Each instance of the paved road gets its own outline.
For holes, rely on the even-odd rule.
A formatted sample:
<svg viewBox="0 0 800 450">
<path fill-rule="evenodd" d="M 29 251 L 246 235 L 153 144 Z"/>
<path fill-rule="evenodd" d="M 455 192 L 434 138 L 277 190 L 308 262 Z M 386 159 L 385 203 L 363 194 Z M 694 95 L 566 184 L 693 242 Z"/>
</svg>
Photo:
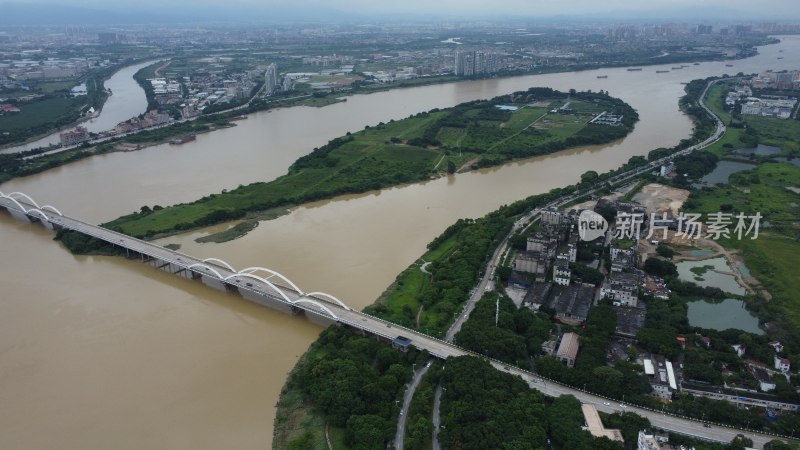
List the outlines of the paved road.
<svg viewBox="0 0 800 450">
<path fill-rule="evenodd" d="M 432 419 L 433 433 L 432 446 L 433 450 L 441 450 L 441 448 L 438 437 L 441 425 L 440 414 L 442 388 L 440 384 L 436 389 L 434 398 L 434 402 Z"/>
<path fill-rule="evenodd" d="M 394 444 L 395 442 L 395 449 L 404 449 L 404 437 L 408 414 L 413 395 L 421 380 L 431 366 L 432 361 L 428 360 L 420 369 L 416 370 L 405 392 L 401 409 L 398 418 L 398 424 Z"/>
</svg>

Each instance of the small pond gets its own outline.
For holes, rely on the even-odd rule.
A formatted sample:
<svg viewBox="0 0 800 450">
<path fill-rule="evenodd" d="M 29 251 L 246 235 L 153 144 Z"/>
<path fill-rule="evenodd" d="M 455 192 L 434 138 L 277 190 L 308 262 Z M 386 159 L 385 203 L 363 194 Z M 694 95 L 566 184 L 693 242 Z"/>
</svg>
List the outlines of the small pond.
<svg viewBox="0 0 800 450">
<path fill-rule="evenodd" d="M 712 303 L 704 300 L 688 302 L 688 316 L 689 324 L 693 326 L 720 331 L 731 328 L 737 329 L 756 334 L 763 334 L 763 331 L 759 327 L 758 319 L 745 309 L 745 304 L 742 300 L 726 299 L 719 303 Z"/>
<path fill-rule="evenodd" d="M 794 158 L 778 157 L 780 158 L 775 158 L 775 161 L 782 162 L 787 162 L 796 165 L 796 166 L 800 166 L 800 158 Z"/>
<path fill-rule="evenodd" d="M 713 255 L 716 252 L 712 249 L 704 248 L 702 249 L 695 249 L 688 251 L 688 254 L 693 257 L 705 257 Z"/>
<path fill-rule="evenodd" d="M 746 290 L 738 282 L 723 257 L 694 261 L 683 261 L 676 264 L 678 271 L 679 278 L 684 281 L 690 281 L 704 287 L 716 287 L 726 292 L 738 295 L 746 295 Z"/>
<path fill-rule="evenodd" d="M 714 171 L 703 177 L 702 181 L 709 184 L 724 183 L 728 183 L 730 175 L 734 173 L 749 170 L 755 167 L 755 165 L 750 163 L 722 160 L 724 161 L 719 161 Z"/>
<path fill-rule="evenodd" d="M 776 155 L 780 153 L 781 149 L 777 147 L 760 144 L 756 147 L 752 148 L 746 148 L 738 149 L 734 151 L 735 154 L 744 155 L 754 155 L 761 156 Z"/>
</svg>

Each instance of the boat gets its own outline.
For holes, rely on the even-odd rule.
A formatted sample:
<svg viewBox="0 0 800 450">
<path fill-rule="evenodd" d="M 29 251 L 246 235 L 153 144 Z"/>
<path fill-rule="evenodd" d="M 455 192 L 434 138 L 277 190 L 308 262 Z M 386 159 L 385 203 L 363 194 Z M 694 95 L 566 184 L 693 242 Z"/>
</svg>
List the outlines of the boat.
<svg viewBox="0 0 800 450">
<path fill-rule="evenodd" d="M 697 62 L 696 62 L 692 64 L 696 66 L 699 65 L 701 64 Z"/>
<path fill-rule="evenodd" d="M 731 64 L 727 64 L 724 66 L 729 67 L 733 67 L 733 65 Z"/>
<path fill-rule="evenodd" d="M 248 116 L 244 115 L 238 115 L 240 116 L 236 116 L 228 118 L 228 121 L 235 121 L 244 120 L 248 118 Z"/>
<path fill-rule="evenodd" d="M 780 60 L 784 58 L 782 57 L 778 57 L 779 58 L 776 58 Z"/>
<path fill-rule="evenodd" d="M 598 75 L 597 78 L 600 79 L 608 78 L 608 76 L 606 75 Z"/>
<path fill-rule="evenodd" d="M 179 145 L 196 140 L 196 136 L 194 135 L 185 135 L 178 138 L 173 139 L 169 141 L 169 144 L 174 145 Z"/>
<path fill-rule="evenodd" d="M 683 66 L 678 66 L 680 67 L 672 67 L 672 70 L 679 70 L 683 69 Z"/>
<path fill-rule="evenodd" d="M 627 68 L 627 71 L 641 71 L 644 69 L 640 68 Z"/>
<path fill-rule="evenodd" d="M 668 70 L 657 70 L 656 73 L 667 73 L 670 71 Z"/>
</svg>

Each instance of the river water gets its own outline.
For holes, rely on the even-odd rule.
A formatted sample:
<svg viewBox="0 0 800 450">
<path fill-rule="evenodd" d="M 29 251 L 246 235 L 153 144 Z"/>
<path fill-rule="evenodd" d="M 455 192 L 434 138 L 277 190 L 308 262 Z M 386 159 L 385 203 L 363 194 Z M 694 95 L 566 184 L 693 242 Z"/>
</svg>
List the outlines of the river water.
<svg viewBox="0 0 800 450">
<path fill-rule="evenodd" d="M 142 68 L 154 63 L 154 60 L 125 67 L 116 72 L 104 83 L 104 87 L 112 91 L 97 117 L 80 124 L 89 131 L 97 133 L 113 129 L 118 123 L 129 119 L 145 112 L 147 108 L 147 101 L 143 91 L 133 79 L 133 75 Z M 45 137 L 26 144 L 0 150 L 0 153 L 6 153 L 23 151 L 60 143 L 59 132 L 55 132 Z"/>
<path fill-rule="evenodd" d="M 319 109 L 300 107 L 253 114 L 233 128 L 198 136 L 197 141 L 179 146 L 157 146 L 137 152 L 103 155 L 0 186 L 2 192 L 20 190 L 71 215 L 98 222 L 150 205 L 189 201 L 226 188 L 280 176 L 297 157 L 346 132 L 422 111 L 538 86 L 562 89 L 603 89 L 635 106 L 642 118 L 631 135 L 615 144 L 574 150 L 420 184 L 320 202 L 295 209 L 291 214 L 262 224 L 244 238 L 223 244 L 194 244 L 200 232 L 164 239 L 164 243 L 180 243 L 186 253 L 223 258 L 238 268 L 257 265 L 279 270 L 305 289 L 330 292 L 356 308 L 370 304 L 392 280 L 424 251 L 425 244 L 458 218 L 480 216 L 505 203 L 574 182 L 587 170 L 605 171 L 657 147 L 674 145 L 691 132 L 691 123 L 676 108 L 685 82 L 712 75 L 800 67 L 800 38 L 788 37 L 779 45 L 762 48 L 759 56 L 730 64 L 708 63 L 662 74 L 663 67 L 648 67 L 639 73 L 618 69 L 476 81 L 412 88 L 351 97 L 346 102 Z M 0 247 L 6 257 L 1 279 L 0 323 L 0 448 L 253 448 L 269 448 L 276 401 L 286 374 L 320 330 L 307 322 L 252 305 L 185 280 L 118 258 L 70 256 L 43 231 L 0 215 Z"/>
</svg>

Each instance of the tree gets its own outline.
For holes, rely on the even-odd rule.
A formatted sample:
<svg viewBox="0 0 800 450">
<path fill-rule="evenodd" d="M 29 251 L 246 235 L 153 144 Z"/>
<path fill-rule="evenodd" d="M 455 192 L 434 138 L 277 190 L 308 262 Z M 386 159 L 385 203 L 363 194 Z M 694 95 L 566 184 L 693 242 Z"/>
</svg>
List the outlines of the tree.
<svg viewBox="0 0 800 450">
<path fill-rule="evenodd" d="M 450 174 L 454 174 L 456 171 L 456 166 L 454 162 L 450 160 L 448 160 L 447 167 L 447 172 Z"/>
<path fill-rule="evenodd" d="M 656 249 L 658 255 L 668 259 L 672 259 L 675 253 L 675 251 L 670 247 L 662 243 L 659 243 Z"/>
<path fill-rule="evenodd" d="M 671 262 L 650 257 L 645 262 L 643 268 L 644 271 L 649 274 L 664 277 L 677 275 L 677 267 Z"/>
<path fill-rule="evenodd" d="M 591 184 L 597 181 L 599 177 L 598 173 L 595 171 L 591 170 L 586 172 L 581 175 L 581 184 Z"/>
<path fill-rule="evenodd" d="M 347 421 L 345 436 L 345 441 L 353 450 L 379 450 L 385 448 L 385 438 L 387 425 L 386 420 L 379 416 L 373 415 L 357 415 L 349 418 Z"/>
</svg>

